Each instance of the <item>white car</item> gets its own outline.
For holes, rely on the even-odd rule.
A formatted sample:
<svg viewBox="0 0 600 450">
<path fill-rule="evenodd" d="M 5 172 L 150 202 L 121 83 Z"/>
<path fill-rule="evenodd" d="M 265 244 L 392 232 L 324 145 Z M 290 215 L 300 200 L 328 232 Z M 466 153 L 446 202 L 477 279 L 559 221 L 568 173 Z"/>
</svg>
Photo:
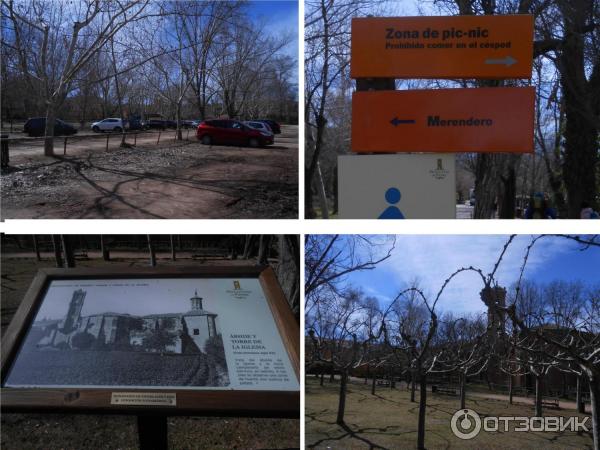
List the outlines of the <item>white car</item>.
<svg viewBox="0 0 600 450">
<path fill-rule="evenodd" d="M 121 132 L 124 128 L 121 118 L 108 118 L 101 121 L 95 122 L 91 124 L 91 127 L 94 132 L 111 131 Z"/>
<path fill-rule="evenodd" d="M 245 121 L 244 124 L 249 127 L 255 129 L 259 131 L 264 135 L 273 137 L 274 135 L 270 127 L 266 124 L 262 122 L 254 121 Z"/>
</svg>

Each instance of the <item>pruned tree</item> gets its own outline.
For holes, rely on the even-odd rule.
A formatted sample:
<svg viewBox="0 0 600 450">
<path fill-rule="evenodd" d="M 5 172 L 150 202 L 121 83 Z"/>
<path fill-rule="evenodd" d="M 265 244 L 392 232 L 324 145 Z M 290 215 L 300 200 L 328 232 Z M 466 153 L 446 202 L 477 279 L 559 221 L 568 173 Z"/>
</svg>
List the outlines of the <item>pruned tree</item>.
<svg viewBox="0 0 600 450">
<path fill-rule="evenodd" d="M 343 426 L 346 400 L 346 393 L 349 374 L 352 370 L 370 363 L 372 343 L 381 336 L 381 316 L 373 303 L 366 300 L 360 291 L 350 290 L 344 295 L 332 294 L 327 300 L 319 301 L 315 309 L 306 319 L 306 326 L 310 341 L 310 362 L 322 362 L 341 373 L 338 408 L 336 422 Z"/>
</svg>

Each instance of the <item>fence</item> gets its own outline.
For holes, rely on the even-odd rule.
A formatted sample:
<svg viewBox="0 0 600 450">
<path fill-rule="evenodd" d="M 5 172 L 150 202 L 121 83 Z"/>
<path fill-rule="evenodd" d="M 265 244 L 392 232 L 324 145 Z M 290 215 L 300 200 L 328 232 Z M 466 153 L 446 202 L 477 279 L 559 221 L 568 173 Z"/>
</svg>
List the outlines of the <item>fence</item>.
<svg viewBox="0 0 600 450">
<path fill-rule="evenodd" d="M 161 130 L 157 131 L 133 131 L 122 133 L 108 133 L 64 136 L 54 136 L 55 152 L 56 155 L 58 148 L 62 147 L 62 155 L 67 155 L 68 148 L 69 144 L 76 144 L 88 140 L 106 140 L 105 150 L 108 151 L 110 141 L 122 143 L 132 146 L 137 146 L 138 136 L 141 138 L 152 136 L 156 136 L 156 146 L 160 143 L 162 137 L 164 141 L 166 135 L 168 140 L 172 135 L 173 141 L 177 141 L 177 130 Z M 11 138 L 6 135 L 2 135 L 2 167 L 7 167 L 9 160 L 9 153 L 10 147 L 15 145 L 26 146 L 30 143 L 34 146 L 38 145 L 43 146 L 46 137 L 15 137 Z M 181 129 L 182 135 L 182 140 L 190 141 L 190 131 L 195 132 L 193 128 Z M 195 133 L 192 133 L 193 140 Z"/>
</svg>

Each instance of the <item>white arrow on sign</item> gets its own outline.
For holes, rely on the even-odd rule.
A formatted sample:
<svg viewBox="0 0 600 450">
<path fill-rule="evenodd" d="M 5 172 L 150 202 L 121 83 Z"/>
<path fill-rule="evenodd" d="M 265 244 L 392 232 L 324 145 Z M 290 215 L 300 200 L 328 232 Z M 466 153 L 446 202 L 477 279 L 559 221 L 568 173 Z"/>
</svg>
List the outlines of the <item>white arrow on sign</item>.
<svg viewBox="0 0 600 450">
<path fill-rule="evenodd" d="M 508 56 L 502 59 L 487 59 L 485 60 L 485 64 L 494 64 L 510 66 L 516 63 L 518 61 L 511 56 Z"/>
</svg>

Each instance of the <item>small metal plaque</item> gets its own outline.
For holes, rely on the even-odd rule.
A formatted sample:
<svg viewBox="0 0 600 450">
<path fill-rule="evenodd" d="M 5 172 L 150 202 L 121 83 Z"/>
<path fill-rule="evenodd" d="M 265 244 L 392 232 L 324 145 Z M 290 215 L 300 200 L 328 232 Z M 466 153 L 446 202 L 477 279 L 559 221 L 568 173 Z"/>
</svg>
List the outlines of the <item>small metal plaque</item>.
<svg viewBox="0 0 600 450">
<path fill-rule="evenodd" d="M 111 396 L 111 405 L 142 405 L 146 406 L 150 405 L 163 406 L 176 406 L 176 393 L 159 393 L 137 392 L 113 392 Z"/>
</svg>

